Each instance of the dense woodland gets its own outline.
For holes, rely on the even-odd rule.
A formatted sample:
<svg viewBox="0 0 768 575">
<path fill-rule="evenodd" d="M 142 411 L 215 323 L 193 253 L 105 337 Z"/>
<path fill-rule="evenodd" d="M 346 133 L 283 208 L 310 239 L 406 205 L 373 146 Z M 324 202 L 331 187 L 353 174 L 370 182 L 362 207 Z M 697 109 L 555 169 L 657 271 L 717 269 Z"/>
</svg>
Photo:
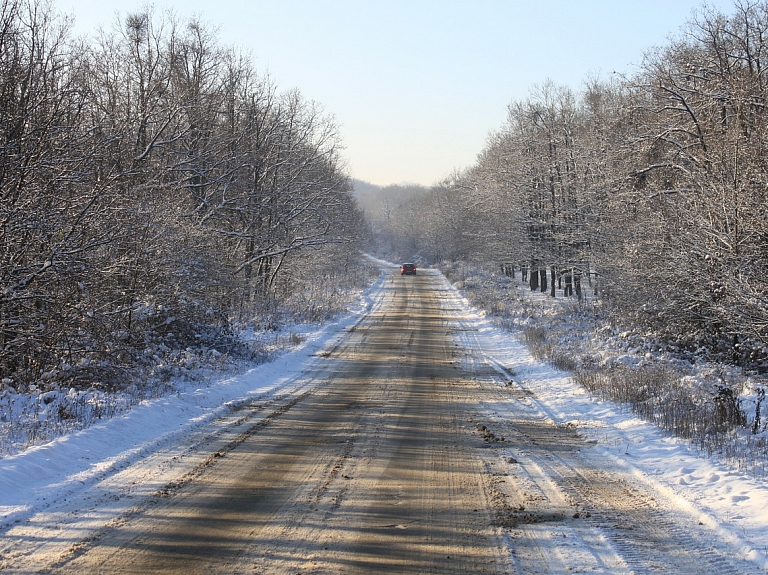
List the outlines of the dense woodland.
<svg viewBox="0 0 768 575">
<path fill-rule="evenodd" d="M 406 186 L 360 189 L 355 199 L 334 122 L 315 104 L 296 91 L 282 92 L 236 48 L 224 47 L 205 24 L 146 9 L 121 17 L 112 28 L 85 39 L 72 36 L 70 23 L 42 0 L 0 0 L 0 380 L 6 389 L 120 387 L 138 367 L 166 364 L 171 352 L 251 353 L 238 334 L 245 328 L 272 329 L 291 317 L 323 319 L 334 310 L 335 293 L 360 270 L 359 252 L 373 232 L 379 252 L 395 259 L 420 259 L 426 262 L 471 261 L 508 274 L 523 274 L 531 288 L 559 297 L 572 291 L 573 301 L 589 301 L 615 321 L 660 335 L 669 346 L 760 371 L 768 371 L 768 203 L 768 80 L 768 1 L 738 0 L 728 15 L 703 6 L 669 43 L 649 51 L 635 75 L 587 78 L 578 90 L 548 82 L 509 106 L 506 121 L 489 139 L 474 165 L 430 188 Z"/>
<path fill-rule="evenodd" d="M 256 73 L 249 57 L 222 45 L 206 25 L 146 9 L 123 17 L 110 29 L 87 39 L 74 38 L 69 21 L 55 14 L 49 4 L 36 0 L 0 0 L 0 378 L 2 387 L 21 391 L 62 386 L 78 388 L 119 386 L 131 381 L 137 367 L 163 365 L 174 350 L 220 353 L 250 353 L 236 335 L 243 328 L 267 329 L 298 308 L 308 319 L 326 319 L 325 297 L 344 283 L 357 263 L 363 220 L 351 194 L 351 183 L 339 157 L 340 143 L 334 124 L 318 106 L 295 91 L 281 93 L 269 78 Z"/>
<path fill-rule="evenodd" d="M 550 82 L 532 89 L 526 99 L 509 104 L 507 120 L 488 140 L 474 166 L 429 189 L 412 189 L 410 194 L 379 192 L 378 207 L 366 194 L 374 228 L 386 234 L 389 252 L 407 258 L 421 257 L 428 262 L 468 260 L 525 276 L 531 288 L 560 296 L 564 285 L 572 289 L 574 299 L 597 293 L 600 305 L 616 322 L 658 334 L 671 347 L 764 372 L 768 365 L 768 1 L 738 0 L 728 15 L 703 6 L 668 44 L 648 51 L 638 71 L 630 77 L 587 78 L 579 91 Z"/>
</svg>

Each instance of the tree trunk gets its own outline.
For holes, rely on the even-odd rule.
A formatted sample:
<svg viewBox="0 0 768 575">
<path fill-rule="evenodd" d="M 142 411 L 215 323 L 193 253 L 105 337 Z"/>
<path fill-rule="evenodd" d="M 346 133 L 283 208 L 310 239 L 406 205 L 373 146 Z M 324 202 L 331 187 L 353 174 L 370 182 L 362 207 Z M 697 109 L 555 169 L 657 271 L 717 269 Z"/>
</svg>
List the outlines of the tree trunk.
<svg viewBox="0 0 768 575">
<path fill-rule="evenodd" d="M 550 269 L 551 269 L 551 277 L 550 296 L 554 298 L 555 296 L 556 298 L 556 284 L 557 270 L 555 265 L 552 265 Z"/>
<path fill-rule="evenodd" d="M 570 297 L 573 293 L 573 269 L 570 269 L 565 272 L 564 291 L 564 297 Z"/>
<path fill-rule="evenodd" d="M 581 272 L 577 270 L 574 270 L 573 277 L 574 287 L 578 300 L 580 301 L 582 300 L 581 277 Z"/>
<path fill-rule="evenodd" d="M 530 283 L 529 283 L 531 291 L 536 291 L 539 287 L 539 274 L 537 270 L 534 265 L 531 265 L 530 272 Z"/>
</svg>

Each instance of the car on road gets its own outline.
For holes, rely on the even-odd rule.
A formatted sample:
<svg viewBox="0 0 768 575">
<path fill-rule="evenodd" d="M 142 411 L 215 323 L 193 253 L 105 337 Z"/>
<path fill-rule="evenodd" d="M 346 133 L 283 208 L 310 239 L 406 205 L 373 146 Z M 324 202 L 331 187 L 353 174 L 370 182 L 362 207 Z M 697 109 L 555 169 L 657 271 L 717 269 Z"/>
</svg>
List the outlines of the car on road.
<svg viewBox="0 0 768 575">
<path fill-rule="evenodd" d="M 416 265 L 413 263 L 404 263 L 401 265 L 400 272 L 401 270 L 401 275 L 416 275 Z"/>
</svg>

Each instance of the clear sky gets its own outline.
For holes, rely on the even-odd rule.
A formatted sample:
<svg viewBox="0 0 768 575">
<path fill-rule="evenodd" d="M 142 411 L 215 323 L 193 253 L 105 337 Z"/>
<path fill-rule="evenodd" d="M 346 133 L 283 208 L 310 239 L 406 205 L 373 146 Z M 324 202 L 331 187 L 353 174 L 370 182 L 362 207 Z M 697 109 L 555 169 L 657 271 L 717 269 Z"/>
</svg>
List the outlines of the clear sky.
<svg viewBox="0 0 768 575">
<path fill-rule="evenodd" d="M 704 4 L 700 0 L 165 0 L 152 2 L 157 12 L 170 7 L 181 17 L 194 15 L 219 30 L 219 41 L 251 52 L 257 71 L 268 73 L 281 89 L 298 88 L 306 99 L 317 101 L 337 122 L 345 147 L 345 155 L 352 177 L 381 185 L 406 182 L 431 185 L 458 169 L 471 166 L 489 134 L 502 126 L 509 102 L 526 98 L 531 88 L 548 80 L 579 90 L 589 74 L 631 73 L 647 49 L 662 45 Z M 74 16 L 77 33 L 88 34 L 100 27 L 111 28 L 117 18 L 146 4 L 139 0 L 54 0 L 59 11 Z M 708 0 L 709 5 L 731 14 L 733 0 Z"/>
</svg>

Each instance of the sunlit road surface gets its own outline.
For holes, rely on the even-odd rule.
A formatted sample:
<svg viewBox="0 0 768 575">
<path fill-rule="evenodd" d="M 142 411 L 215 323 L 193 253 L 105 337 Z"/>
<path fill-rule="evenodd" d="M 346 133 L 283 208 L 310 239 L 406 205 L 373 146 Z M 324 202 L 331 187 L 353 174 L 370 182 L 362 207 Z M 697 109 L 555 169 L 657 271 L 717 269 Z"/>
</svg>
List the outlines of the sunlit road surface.
<svg viewBox="0 0 768 575">
<path fill-rule="evenodd" d="M 465 573 L 718 574 L 763 573 L 743 557 L 737 540 L 708 526 L 653 483 L 600 454 L 572 425 L 555 426 L 532 391 L 484 354 L 476 325 L 436 271 L 401 277 L 396 271 L 386 278 L 379 304 L 343 337 L 338 345 L 296 369 L 296 377 L 284 393 L 247 403 L 198 433 L 197 439 L 172 445 L 89 486 L 5 532 L 0 542 L 0 571 L 24 575 L 34 573 L 178 573 L 188 574 Z M 162 472 L 161 488 L 152 476 Z"/>
<path fill-rule="evenodd" d="M 509 573 L 506 555 L 484 487 L 482 463 L 476 454 L 483 441 L 477 436 L 472 411 L 474 384 L 462 376 L 455 361 L 456 350 L 434 286 L 435 277 L 396 275 L 388 279 L 385 303 L 355 327 L 337 348 L 319 360 L 305 377 L 317 382 L 315 389 L 253 431 L 235 448 L 222 455 L 194 480 L 104 533 L 57 567 L 62 572 L 103 573 Z"/>
</svg>

